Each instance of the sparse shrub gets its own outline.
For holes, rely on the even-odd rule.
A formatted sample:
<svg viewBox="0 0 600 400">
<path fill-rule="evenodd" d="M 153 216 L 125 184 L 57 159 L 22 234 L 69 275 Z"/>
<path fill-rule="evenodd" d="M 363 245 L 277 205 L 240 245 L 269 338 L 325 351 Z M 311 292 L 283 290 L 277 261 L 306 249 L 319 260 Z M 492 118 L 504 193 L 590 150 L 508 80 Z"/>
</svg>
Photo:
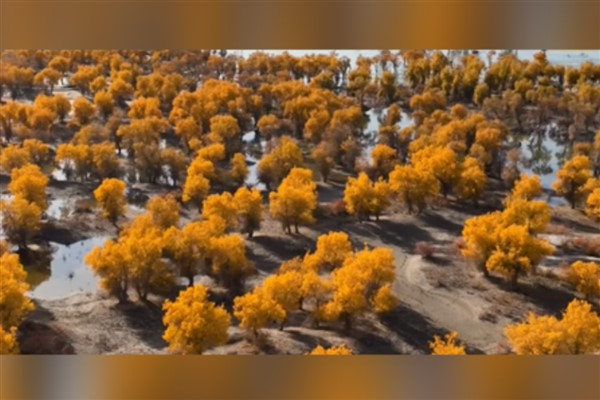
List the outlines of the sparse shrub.
<svg viewBox="0 0 600 400">
<path fill-rule="evenodd" d="M 423 241 L 416 243 L 415 249 L 415 253 L 426 259 L 432 259 L 434 258 L 436 249 L 435 246 L 429 243 Z"/>
</svg>

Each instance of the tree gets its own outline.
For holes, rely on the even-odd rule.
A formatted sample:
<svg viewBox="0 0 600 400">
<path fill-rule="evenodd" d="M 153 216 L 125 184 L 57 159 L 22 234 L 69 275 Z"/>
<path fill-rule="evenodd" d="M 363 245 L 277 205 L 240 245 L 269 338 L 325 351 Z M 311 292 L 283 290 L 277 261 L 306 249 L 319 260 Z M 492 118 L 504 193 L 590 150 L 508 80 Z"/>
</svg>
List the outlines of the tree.
<svg viewBox="0 0 600 400">
<path fill-rule="evenodd" d="M 350 329 L 352 322 L 355 317 L 371 308 L 378 312 L 388 312 L 396 306 L 398 300 L 391 294 L 390 286 L 395 278 L 395 269 L 393 253 L 390 249 L 376 248 L 372 250 L 365 249 L 346 258 L 342 266 L 332 272 L 333 298 L 324 306 L 323 313 L 325 318 L 329 320 L 344 319 L 346 329 Z"/>
<path fill-rule="evenodd" d="M 409 214 L 411 213 L 416 205 L 418 212 L 422 212 L 428 200 L 429 199 L 436 196 L 439 192 L 439 184 L 431 172 L 420 169 L 410 166 L 396 166 L 394 170 L 390 173 L 390 177 L 389 181 L 392 192 L 396 194 L 400 202 L 408 207 Z"/>
<path fill-rule="evenodd" d="M 13 196 L 22 198 L 27 201 L 36 205 L 44 212 L 48 207 L 46 196 L 46 187 L 48 182 L 48 178 L 41 171 L 37 165 L 32 164 L 28 164 L 22 167 L 11 171 L 11 180 L 9 184 L 9 190 Z"/>
<path fill-rule="evenodd" d="M 376 183 L 372 182 L 365 173 L 360 173 L 357 178 L 348 178 L 344 192 L 344 202 L 347 212 L 357 216 L 360 222 L 364 216 L 368 220 L 370 215 L 374 215 L 378 221 L 381 213 L 390 205 L 389 196 L 391 192 L 389 184 L 380 178 Z"/>
<path fill-rule="evenodd" d="M 8 253 L 0 254 L 0 327 L 7 331 L 14 327 L 18 327 L 26 314 L 34 309 L 34 305 L 29 298 L 25 295 L 30 288 L 26 281 L 26 274 L 19 260 L 19 255 Z"/>
<path fill-rule="evenodd" d="M 203 201 L 202 208 L 202 218 L 208 219 L 212 216 L 218 216 L 225 222 L 228 229 L 234 229 L 237 225 L 237 214 L 236 205 L 233 200 L 233 196 L 228 192 L 222 192 L 224 193 L 210 195 Z"/>
<path fill-rule="evenodd" d="M 352 351 L 344 344 L 337 346 L 333 346 L 326 349 L 320 345 L 314 348 L 310 353 L 310 355 L 353 355 Z"/>
<path fill-rule="evenodd" d="M 580 300 L 572 300 L 562 314 L 562 318 L 558 319 L 553 316 L 540 316 L 530 313 L 527 317 L 526 321 L 507 326 L 504 331 L 505 335 L 516 354 L 520 355 L 587 354 L 592 354 L 600 350 L 600 317 L 592 309 L 590 304 Z"/>
<path fill-rule="evenodd" d="M 282 182 L 276 192 L 271 192 L 269 195 L 270 206 L 269 210 L 272 217 L 280 221 L 285 230 L 291 234 L 291 226 L 293 225 L 297 234 L 299 224 L 308 224 L 313 223 L 314 219 L 313 214 L 317 204 L 316 185 L 312 179 L 312 171 L 307 169 L 299 168 L 293 168 L 288 175 Z"/>
<path fill-rule="evenodd" d="M 299 309 L 302 301 L 302 274 L 298 271 L 286 271 L 267 277 L 261 284 L 266 294 L 276 302 L 285 312 L 285 316 L 281 323 L 280 328 L 282 331 L 290 313 Z"/>
<path fill-rule="evenodd" d="M 433 355 L 464 355 L 465 353 L 464 345 L 456 344 L 457 332 L 452 332 L 445 335 L 443 341 L 439 336 L 435 335 L 433 341 L 429 343 Z"/>
<path fill-rule="evenodd" d="M 164 314 L 163 321 L 166 328 L 163 338 L 169 345 L 170 353 L 189 354 L 201 354 L 213 347 L 225 344 L 229 337 L 227 331 L 231 323 L 231 318 L 225 309 L 221 306 L 217 306 L 209 300 L 207 290 L 201 285 L 196 285 L 181 291 L 174 303 L 166 299 L 163 308 Z"/>
<path fill-rule="evenodd" d="M 19 354 L 19 348 L 17 340 L 17 328 L 13 326 L 9 329 L 5 329 L 0 325 L 0 355 L 11 354 Z"/>
<path fill-rule="evenodd" d="M 219 237 L 224 234 L 226 226 L 224 221 L 216 216 L 205 220 L 189 223 L 181 229 L 174 227 L 169 228 L 163 235 L 163 241 L 165 245 L 165 252 L 174 262 L 178 270 L 178 275 L 188 279 L 189 286 L 193 286 L 195 275 L 201 272 L 208 273 L 207 265 L 210 255 L 209 256 L 211 238 Z"/>
<path fill-rule="evenodd" d="M 554 251 L 554 247 L 546 241 L 533 237 L 525 226 L 517 225 L 511 225 L 500 230 L 495 241 L 496 248 L 492 252 L 485 265 L 489 271 L 496 271 L 509 278 L 514 288 L 517 284 L 518 277 L 533 270 L 545 256 L 551 255 Z"/>
<path fill-rule="evenodd" d="M 536 197 L 540 196 L 542 193 L 542 188 L 540 180 L 537 175 L 533 175 L 529 177 L 526 175 L 521 175 L 520 179 L 515 182 L 511 195 L 512 198 L 521 198 L 527 200 L 531 200 Z"/>
<path fill-rule="evenodd" d="M 130 288 L 135 289 L 140 300 L 145 301 L 150 292 L 167 290 L 173 285 L 173 277 L 168 267 L 161 258 L 165 242 L 162 236 L 162 232 L 154 225 L 150 216 L 146 214 L 138 217 L 125 227 L 117 241 L 107 240 L 103 247 L 95 247 L 86 257 L 84 262 L 91 267 L 94 274 L 100 277 L 100 286 L 111 293 L 121 302 L 126 302 L 128 298 L 128 292 Z"/>
<path fill-rule="evenodd" d="M 333 144 L 326 141 L 323 141 L 313 149 L 311 153 L 311 156 L 316 164 L 319 171 L 324 182 L 326 182 L 328 178 L 331 171 L 335 165 L 335 158 L 336 152 Z"/>
<path fill-rule="evenodd" d="M 489 272 L 485 266 L 487 261 L 494 250 L 496 245 L 496 233 L 501 224 L 502 216 L 502 212 L 493 212 L 474 217 L 466 220 L 462 232 L 462 236 L 465 242 L 465 246 L 461 250 L 462 256 L 473 261 L 480 270 L 487 276 Z"/>
<path fill-rule="evenodd" d="M 371 152 L 372 163 L 372 167 L 375 177 L 385 177 L 393 170 L 395 165 L 398 161 L 398 158 L 396 150 L 384 144 L 377 144 Z"/>
<path fill-rule="evenodd" d="M 255 339 L 258 337 L 258 330 L 266 325 L 270 322 L 277 322 L 281 323 L 285 318 L 286 314 L 284 309 L 261 287 L 257 287 L 253 291 L 234 299 L 233 312 L 234 316 L 240 321 L 240 326 L 252 333 Z"/>
<path fill-rule="evenodd" d="M 81 181 L 87 179 L 93 169 L 93 161 L 94 155 L 90 146 L 86 144 L 80 144 L 76 145 L 70 143 L 58 145 L 55 159 L 58 164 L 63 164 L 63 169 L 66 171 L 67 179 L 70 179 L 71 171 L 74 171 L 75 175 L 79 177 Z"/>
<path fill-rule="evenodd" d="M 90 122 L 95 110 L 93 104 L 84 97 L 77 97 L 73 102 L 73 112 L 75 117 L 78 121 L 81 126 L 88 124 Z"/>
<path fill-rule="evenodd" d="M 271 152 L 262 157 L 257 167 L 258 171 L 259 179 L 265 183 L 268 188 L 270 184 L 279 182 L 288 175 L 293 168 L 301 167 L 304 161 L 301 149 L 298 146 L 291 138 L 283 135 L 279 140 Z"/>
<path fill-rule="evenodd" d="M 180 209 L 179 204 L 176 199 L 171 193 L 163 196 L 154 196 L 147 201 L 146 209 L 157 227 L 162 230 L 166 230 L 177 225 L 180 217 Z"/>
<path fill-rule="evenodd" d="M 262 221 L 264 208 L 262 195 L 258 190 L 241 187 L 235 193 L 233 197 L 234 202 L 239 225 L 242 232 L 247 233 L 248 237 L 252 238 L 254 231 L 258 230 Z"/>
<path fill-rule="evenodd" d="M 212 143 L 221 143 L 225 145 L 227 156 L 228 159 L 236 152 L 240 150 L 241 144 L 241 131 L 237 121 L 232 115 L 216 115 L 210 119 L 210 131 L 207 137 Z"/>
<path fill-rule="evenodd" d="M 170 147 L 165 148 L 160 151 L 161 164 L 166 168 L 168 172 L 168 176 L 171 180 L 172 186 L 177 186 L 182 179 L 187 167 L 187 159 L 185 155 L 181 150 Z"/>
<path fill-rule="evenodd" d="M 475 205 L 477 202 L 485 190 L 487 182 L 487 177 L 479 160 L 468 156 L 464 160 L 456 188 L 459 198 L 465 200 L 472 200 Z"/>
<path fill-rule="evenodd" d="M 244 182 L 248 174 L 248 168 L 246 164 L 245 157 L 242 153 L 237 153 L 233 155 L 231 162 L 231 176 L 235 183 L 240 187 Z"/>
<path fill-rule="evenodd" d="M 213 163 L 197 156 L 188 167 L 186 180 L 184 184 L 182 199 L 184 202 L 188 202 L 192 200 L 200 202 L 208 193 L 210 186 L 210 179 L 214 174 L 214 167 Z"/>
<path fill-rule="evenodd" d="M 50 150 L 50 146 L 37 139 L 27 139 L 23 141 L 23 148 L 27 151 L 29 155 L 29 159 L 35 164 L 41 167 L 50 160 L 49 154 Z"/>
<path fill-rule="evenodd" d="M 42 211 L 37 204 L 28 201 L 19 196 L 15 196 L 11 201 L 0 201 L 0 211 L 2 227 L 5 232 L 8 239 L 11 243 L 16 244 L 21 248 L 25 248 L 33 236 L 39 232 L 41 220 Z"/>
<path fill-rule="evenodd" d="M 223 235 L 225 236 L 214 237 L 210 239 L 208 252 L 211 264 L 211 272 L 213 276 L 233 293 L 239 293 L 243 287 L 244 280 L 255 271 L 253 265 L 247 258 L 245 254 L 245 242 L 243 238 L 236 234 Z"/>
<path fill-rule="evenodd" d="M 593 190 L 591 194 L 588 197 L 586 203 L 586 214 L 595 220 L 600 222 L 600 188 L 596 188 L 598 189 Z"/>
<path fill-rule="evenodd" d="M 224 145 L 220 143 L 213 143 L 207 146 L 204 146 L 198 149 L 196 155 L 198 157 L 215 163 L 222 160 L 226 157 L 226 150 Z"/>
<path fill-rule="evenodd" d="M 345 232 L 329 232 L 318 237 L 314 256 L 316 260 L 316 265 L 318 269 L 332 270 L 341 266 L 347 257 L 351 255 L 353 250 L 349 237 Z"/>
<path fill-rule="evenodd" d="M 110 93 L 103 90 L 97 92 L 94 96 L 94 103 L 99 114 L 106 120 L 112 113 L 114 109 L 115 105 L 114 100 Z"/>
<path fill-rule="evenodd" d="M 115 226 L 119 217 L 125 215 L 127 203 L 125 197 L 126 184 L 123 181 L 113 178 L 102 180 L 102 184 L 94 190 L 94 197 L 100 205 L 102 209 L 102 216 L 111 222 Z"/>
<path fill-rule="evenodd" d="M 565 198 L 570 204 L 572 208 L 575 208 L 577 204 L 585 195 L 584 186 L 591 177 L 591 163 L 589 157 L 580 155 L 572 158 L 563 165 L 562 169 L 558 171 L 557 176 L 558 179 L 552 184 L 552 189 Z"/>
<path fill-rule="evenodd" d="M 551 218 L 551 213 L 549 205 L 544 201 L 529 201 L 518 198 L 514 199 L 510 197 L 506 203 L 506 207 L 502 214 L 503 225 L 507 226 L 512 224 L 516 224 L 524 226 L 530 234 L 537 234 L 545 231 L 548 224 Z"/>
<path fill-rule="evenodd" d="M 30 155 L 25 148 L 10 144 L 6 147 L 3 147 L 0 151 L 0 167 L 7 173 L 11 173 L 12 170 L 22 167 L 31 162 Z"/>
<path fill-rule="evenodd" d="M 600 297 L 600 266 L 594 262 L 590 262 L 576 261 L 571 265 L 566 277 L 568 282 L 572 285 L 575 290 L 585 296 L 586 300 L 590 301 L 593 298 Z"/>
<path fill-rule="evenodd" d="M 439 147 L 428 146 L 412 155 L 411 162 L 416 168 L 422 171 L 428 171 L 438 180 L 442 194 L 446 197 L 453 189 L 460 177 L 461 171 L 461 166 L 455 152 L 448 147 L 437 148 Z"/>
</svg>

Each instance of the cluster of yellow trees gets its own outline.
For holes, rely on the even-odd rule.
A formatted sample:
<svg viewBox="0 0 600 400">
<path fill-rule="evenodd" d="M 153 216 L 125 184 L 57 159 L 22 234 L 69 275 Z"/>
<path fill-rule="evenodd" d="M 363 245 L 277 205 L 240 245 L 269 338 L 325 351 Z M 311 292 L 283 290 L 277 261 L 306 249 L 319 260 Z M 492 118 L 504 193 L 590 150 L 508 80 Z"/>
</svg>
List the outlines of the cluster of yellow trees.
<svg viewBox="0 0 600 400">
<path fill-rule="evenodd" d="M 10 192 L 12 196 L 12 200 L 0 200 L 0 208 L 1 224 L 8 240 L 12 243 L 17 245 L 21 248 L 25 248 L 34 235 L 38 233 L 41 227 L 42 214 L 48 207 L 46 196 L 46 188 L 48 179 L 35 164 L 28 163 L 21 167 L 12 169 L 10 182 L 8 186 Z"/>
<path fill-rule="evenodd" d="M 275 321 L 282 330 L 290 314 L 301 310 L 312 314 L 315 322 L 343 320 L 347 329 L 357 315 L 370 311 L 381 313 L 392 310 L 399 302 L 392 293 L 391 286 L 395 276 L 393 255 L 390 249 L 379 248 L 354 251 L 347 235 L 341 232 L 331 232 L 318 238 L 315 252 L 306 254 L 303 259 L 296 258 L 282 264 L 276 274 L 267 278 L 250 292 L 235 298 L 233 302 L 233 316 L 239 320 L 239 325 L 257 337 L 259 329 Z M 166 302 L 164 321 L 167 328 L 164 336 L 172 352 L 200 353 L 213 346 L 225 343 L 228 339 L 227 330 L 232 319 L 225 309 L 209 301 L 206 289 L 201 285 L 196 285 L 182 292 L 174 302 Z"/>
<path fill-rule="evenodd" d="M 19 349 L 16 335 L 18 327 L 26 314 L 34 309 L 34 305 L 31 301 L 25 294 L 29 289 L 29 285 L 25 282 L 26 277 L 26 273 L 19 261 L 19 256 L 9 252 L 9 245 L 5 242 L 0 242 L 0 354 L 7 354 L 18 353 Z"/>
<path fill-rule="evenodd" d="M 547 203 L 543 201 L 531 200 L 541 194 L 541 187 L 538 176 L 531 177 L 523 176 L 516 183 L 511 194 L 505 201 L 505 209 L 474 217 L 466 221 L 462 234 L 464 239 L 463 256 L 473 261 L 486 275 L 490 272 L 497 272 L 509 279 L 513 285 L 517 284 L 519 276 L 534 271 L 539 262 L 546 256 L 554 253 L 554 247 L 546 241 L 538 238 L 538 234 L 544 231 L 550 220 L 550 209 Z"/>
</svg>

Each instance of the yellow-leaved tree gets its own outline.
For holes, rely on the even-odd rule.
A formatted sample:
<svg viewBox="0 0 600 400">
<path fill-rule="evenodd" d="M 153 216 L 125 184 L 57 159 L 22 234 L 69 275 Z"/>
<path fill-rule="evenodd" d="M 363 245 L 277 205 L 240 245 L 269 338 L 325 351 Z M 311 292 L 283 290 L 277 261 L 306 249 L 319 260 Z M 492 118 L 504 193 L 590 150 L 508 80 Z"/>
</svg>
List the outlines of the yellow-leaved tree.
<svg viewBox="0 0 600 400">
<path fill-rule="evenodd" d="M 296 143 L 289 136 L 283 136 L 278 141 L 272 151 L 262 157 L 258 164 L 257 168 L 259 179 L 270 189 L 271 185 L 282 181 L 290 173 L 292 169 L 297 168 L 302 166 L 304 161 L 302 151 Z"/>
<path fill-rule="evenodd" d="M 396 166 L 394 170 L 390 173 L 389 178 L 390 185 L 392 192 L 396 194 L 399 201 L 408 208 L 409 213 L 412 213 L 416 206 L 418 212 L 422 212 L 426 205 L 428 200 L 438 195 L 440 188 L 438 181 L 430 171 L 410 166 Z"/>
<path fill-rule="evenodd" d="M 302 287 L 303 279 L 301 272 L 297 271 L 289 271 L 281 272 L 268 277 L 263 281 L 261 285 L 267 295 L 277 303 L 285 311 L 285 316 L 281 321 L 280 330 L 283 330 L 285 324 L 290 313 L 299 309 L 303 298 Z"/>
<path fill-rule="evenodd" d="M 212 216 L 220 217 L 225 222 L 228 229 L 234 229 L 237 225 L 237 215 L 236 204 L 234 203 L 233 196 L 228 192 L 222 192 L 224 193 L 210 195 L 203 201 L 202 208 L 202 217 L 206 219 L 210 218 Z"/>
<path fill-rule="evenodd" d="M 436 335 L 435 334 L 434 339 L 429 345 L 433 355 L 465 355 L 465 349 L 463 344 L 457 344 L 457 332 L 451 332 L 446 334 L 443 339 Z"/>
<path fill-rule="evenodd" d="M 333 296 L 323 309 L 324 319 L 331 320 L 343 319 L 346 329 L 350 329 L 354 318 L 358 315 L 369 310 L 373 310 L 379 313 L 390 311 L 397 305 L 398 300 L 391 292 L 391 285 L 395 276 L 395 270 L 393 253 L 390 249 L 378 248 L 372 250 L 366 249 L 347 257 L 341 267 L 333 271 L 332 276 Z"/>
<path fill-rule="evenodd" d="M 211 269 L 211 274 L 234 295 L 241 292 L 243 288 L 244 280 L 255 271 L 253 264 L 247 258 L 245 252 L 245 241 L 239 234 L 230 234 L 217 237 L 212 237 L 209 242 L 209 247 L 208 254 L 210 259 Z"/>
<path fill-rule="evenodd" d="M 9 329 L 5 329 L 0 325 L 0 355 L 9 354 L 19 354 L 19 348 L 16 335 L 17 331 L 17 327 L 12 327 Z"/>
<path fill-rule="evenodd" d="M 180 216 L 180 208 L 175 196 L 171 194 L 169 194 L 162 196 L 152 196 L 147 203 L 146 208 L 156 226 L 162 230 L 166 230 L 178 224 Z"/>
<path fill-rule="evenodd" d="M 554 247 L 549 243 L 543 240 L 538 239 L 529 233 L 526 227 L 519 225 L 511 225 L 500 230 L 497 235 L 495 242 L 495 248 L 486 262 L 486 268 L 490 271 L 496 271 L 510 279 L 512 285 L 516 287 L 519 276 L 533 270 L 545 256 L 551 255 L 554 251 Z"/>
<path fill-rule="evenodd" d="M 275 301 L 263 288 L 257 287 L 253 291 L 234 299 L 233 314 L 240 322 L 240 326 L 252 333 L 255 339 L 258 337 L 258 331 L 269 323 L 274 322 L 280 323 L 285 319 L 286 313 L 282 306 Z"/>
<path fill-rule="evenodd" d="M 46 210 L 48 206 L 46 198 L 46 188 L 48 181 L 48 177 L 43 174 L 38 166 L 34 164 L 28 164 L 22 167 L 11 171 L 11 180 L 9 184 L 9 191 L 16 197 L 20 197 L 25 200 L 38 206 L 42 211 L 42 212 Z"/>
<path fill-rule="evenodd" d="M 248 175 L 248 168 L 246 164 L 245 157 L 242 153 L 235 153 L 231 160 L 231 177 L 235 183 L 239 186 L 243 184 L 246 179 Z"/>
<path fill-rule="evenodd" d="M 161 258 L 165 243 L 161 230 L 155 226 L 150 215 L 144 214 L 133 220 L 121 233 L 117 241 L 110 240 L 106 241 L 103 247 L 95 247 L 85 258 L 84 262 L 90 266 L 95 275 L 101 277 L 100 286 L 116 297 L 121 302 L 126 302 L 129 297 L 128 291 L 133 288 L 141 300 L 145 301 L 150 292 L 168 290 L 174 282 L 173 277 L 167 265 Z"/>
<path fill-rule="evenodd" d="M 418 169 L 422 171 L 429 171 L 437 179 L 442 194 L 446 197 L 453 190 L 459 179 L 461 174 L 461 166 L 455 153 L 450 147 L 440 147 L 428 146 L 411 155 L 411 163 Z"/>
<path fill-rule="evenodd" d="M 600 221 L 600 188 L 596 188 L 598 189 L 593 190 L 591 194 L 588 197 L 586 201 L 586 214 L 596 221 Z"/>
<path fill-rule="evenodd" d="M 566 277 L 568 281 L 576 291 L 584 295 L 589 302 L 591 299 L 600 297 L 600 266 L 594 262 L 575 261 L 570 267 Z"/>
<path fill-rule="evenodd" d="M 15 196 L 11 201 L 0 200 L 0 205 L 1 225 L 6 234 L 8 241 L 19 246 L 20 248 L 24 249 L 33 236 L 38 233 L 40 229 L 42 212 L 39 206 L 34 203 L 30 202 L 19 196 Z"/>
<path fill-rule="evenodd" d="M 102 181 L 102 183 L 94 191 L 94 196 L 96 200 L 100 205 L 102 210 L 102 216 L 116 226 L 118 218 L 125 215 L 127 203 L 125 197 L 126 184 L 121 180 L 114 178 L 110 178 Z"/>
<path fill-rule="evenodd" d="M 475 158 L 467 156 L 463 162 L 459 178 L 455 188 L 459 198 L 463 200 L 471 200 L 476 206 L 479 199 L 485 190 L 487 182 L 487 178 L 483 166 L 479 160 Z"/>
<path fill-rule="evenodd" d="M 210 244 L 211 238 L 222 236 L 225 231 L 226 227 L 225 221 L 218 217 L 213 217 L 208 219 L 187 224 L 181 230 L 174 226 L 168 229 L 163 236 L 166 253 L 174 262 L 178 270 L 179 275 L 188 279 L 190 287 L 194 285 L 194 276 L 202 272 L 208 274 L 208 267 Z"/>
<path fill-rule="evenodd" d="M 344 192 L 344 203 L 347 212 L 357 216 L 360 222 L 365 217 L 368 221 L 371 215 L 375 215 L 377 221 L 380 215 L 390 204 L 391 187 L 387 182 L 380 178 L 377 182 L 373 183 L 369 178 L 366 173 L 361 172 L 357 178 L 352 177 L 348 178 Z"/>
<path fill-rule="evenodd" d="M 234 193 L 233 200 L 238 220 L 238 225 L 241 231 L 247 234 L 249 238 L 252 238 L 255 231 L 259 229 L 263 216 L 264 207 L 263 206 L 263 199 L 261 193 L 255 189 L 249 189 L 245 187 L 241 187 Z"/>
<path fill-rule="evenodd" d="M 541 316 L 531 313 L 527 317 L 526 321 L 507 326 L 504 331 L 505 335 L 516 354 L 523 355 L 546 355 L 561 354 L 565 355 L 588 354 L 593 354 L 600 350 L 600 317 L 593 310 L 589 303 L 579 300 L 572 300 L 563 313 L 561 319 L 551 316 Z"/>
<path fill-rule="evenodd" d="M 525 175 L 521 175 L 519 179 L 515 183 L 512 190 L 511 197 L 514 198 L 518 198 L 526 200 L 531 200 L 536 197 L 540 196 L 542 193 L 542 188 L 540 180 L 538 176 L 536 175 L 529 176 Z"/>
<path fill-rule="evenodd" d="M 312 178 L 312 171 L 308 169 L 298 168 L 293 168 L 285 179 L 281 183 L 276 192 L 271 192 L 269 195 L 270 206 L 269 210 L 272 217 L 280 221 L 284 229 L 291 234 L 291 228 L 293 225 L 297 234 L 298 228 L 300 224 L 309 224 L 314 222 L 313 213 L 317 204 L 316 185 Z"/>
<path fill-rule="evenodd" d="M 166 328 L 163 338 L 169 345 L 170 353 L 187 354 L 201 354 L 213 347 L 225 344 L 229 337 L 227 331 L 231 323 L 231 318 L 225 309 L 208 300 L 207 290 L 201 285 L 194 285 L 181 292 L 173 303 L 167 299 L 162 307 L 165 312 L 163 322 Z"/>
<path fill-rule="evenodd" d="M 309 354 L 312 355 L 351 355 L 353 354 L 351 350 L 345 344 L 341 344 L 341 345 L 329 347 L 330 348 L 325 348 L 319 345 L 312 350 Z"/>
<path fill-rule="evenodd" d="M 585 198 L 586 193 L 585 189 L 585 185 L 592 176 L 591 171 L 592 165 L 590 159 L 586 156 L 582 155 L 578 155 L 565 162 L 562 168 L 557 174 L 557 180 L 552 184 L 552 188 L 558 194 L 562 196 L 568 201 L 572 208 L 575 208 L 580 201 Z"/>
<path fill-rule="evenodd" d="M 208 193 L 210 188 L 210 179 L 213 179 L 215 172 L 215 168 L 213 163 L 199 156 L 190 163 L 190 165 L 187 170 L 187 176 L 183 188 L 182 198 L 183 202 L 195 201 L 200 203 Z"/>
<path fill-rule="evenodd" d="M 6 252 L 0 256 L 0 324 L 7 334 L 12 327 L 18 327 L 22 321 L 25 315 L 34 309 L 34 305 L 31 301 L 25 294 L 29 290 L 29 286 L 26 282 L 26 274 L 19 260 L 19 255 Z"/>
</svg>

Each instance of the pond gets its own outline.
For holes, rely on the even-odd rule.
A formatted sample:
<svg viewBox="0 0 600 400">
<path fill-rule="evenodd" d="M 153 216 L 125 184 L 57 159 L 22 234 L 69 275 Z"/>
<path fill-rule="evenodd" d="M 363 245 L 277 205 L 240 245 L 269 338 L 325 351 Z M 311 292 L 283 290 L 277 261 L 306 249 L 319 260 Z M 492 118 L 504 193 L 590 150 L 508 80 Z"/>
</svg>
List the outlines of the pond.
<svg viewBox="0 0 600 400">
<path fill-rule="evenodd" d="M 54 299 L 66 297 L 76 293 L 95 293 L 98 288 L 98 280 L 93 274 L 91 270 L 84 262 L 84 258 L 94 247 L 103 245 L 107 237 L 96 237 L 66 245 L 50 242 L 53 249 L 49 263 L 40 262 L 25 265 L 25 269 L 28 274 L 27 280 L 33 289 L 28 293 L 32 298 L 47 299 Z"/>
</svg>

